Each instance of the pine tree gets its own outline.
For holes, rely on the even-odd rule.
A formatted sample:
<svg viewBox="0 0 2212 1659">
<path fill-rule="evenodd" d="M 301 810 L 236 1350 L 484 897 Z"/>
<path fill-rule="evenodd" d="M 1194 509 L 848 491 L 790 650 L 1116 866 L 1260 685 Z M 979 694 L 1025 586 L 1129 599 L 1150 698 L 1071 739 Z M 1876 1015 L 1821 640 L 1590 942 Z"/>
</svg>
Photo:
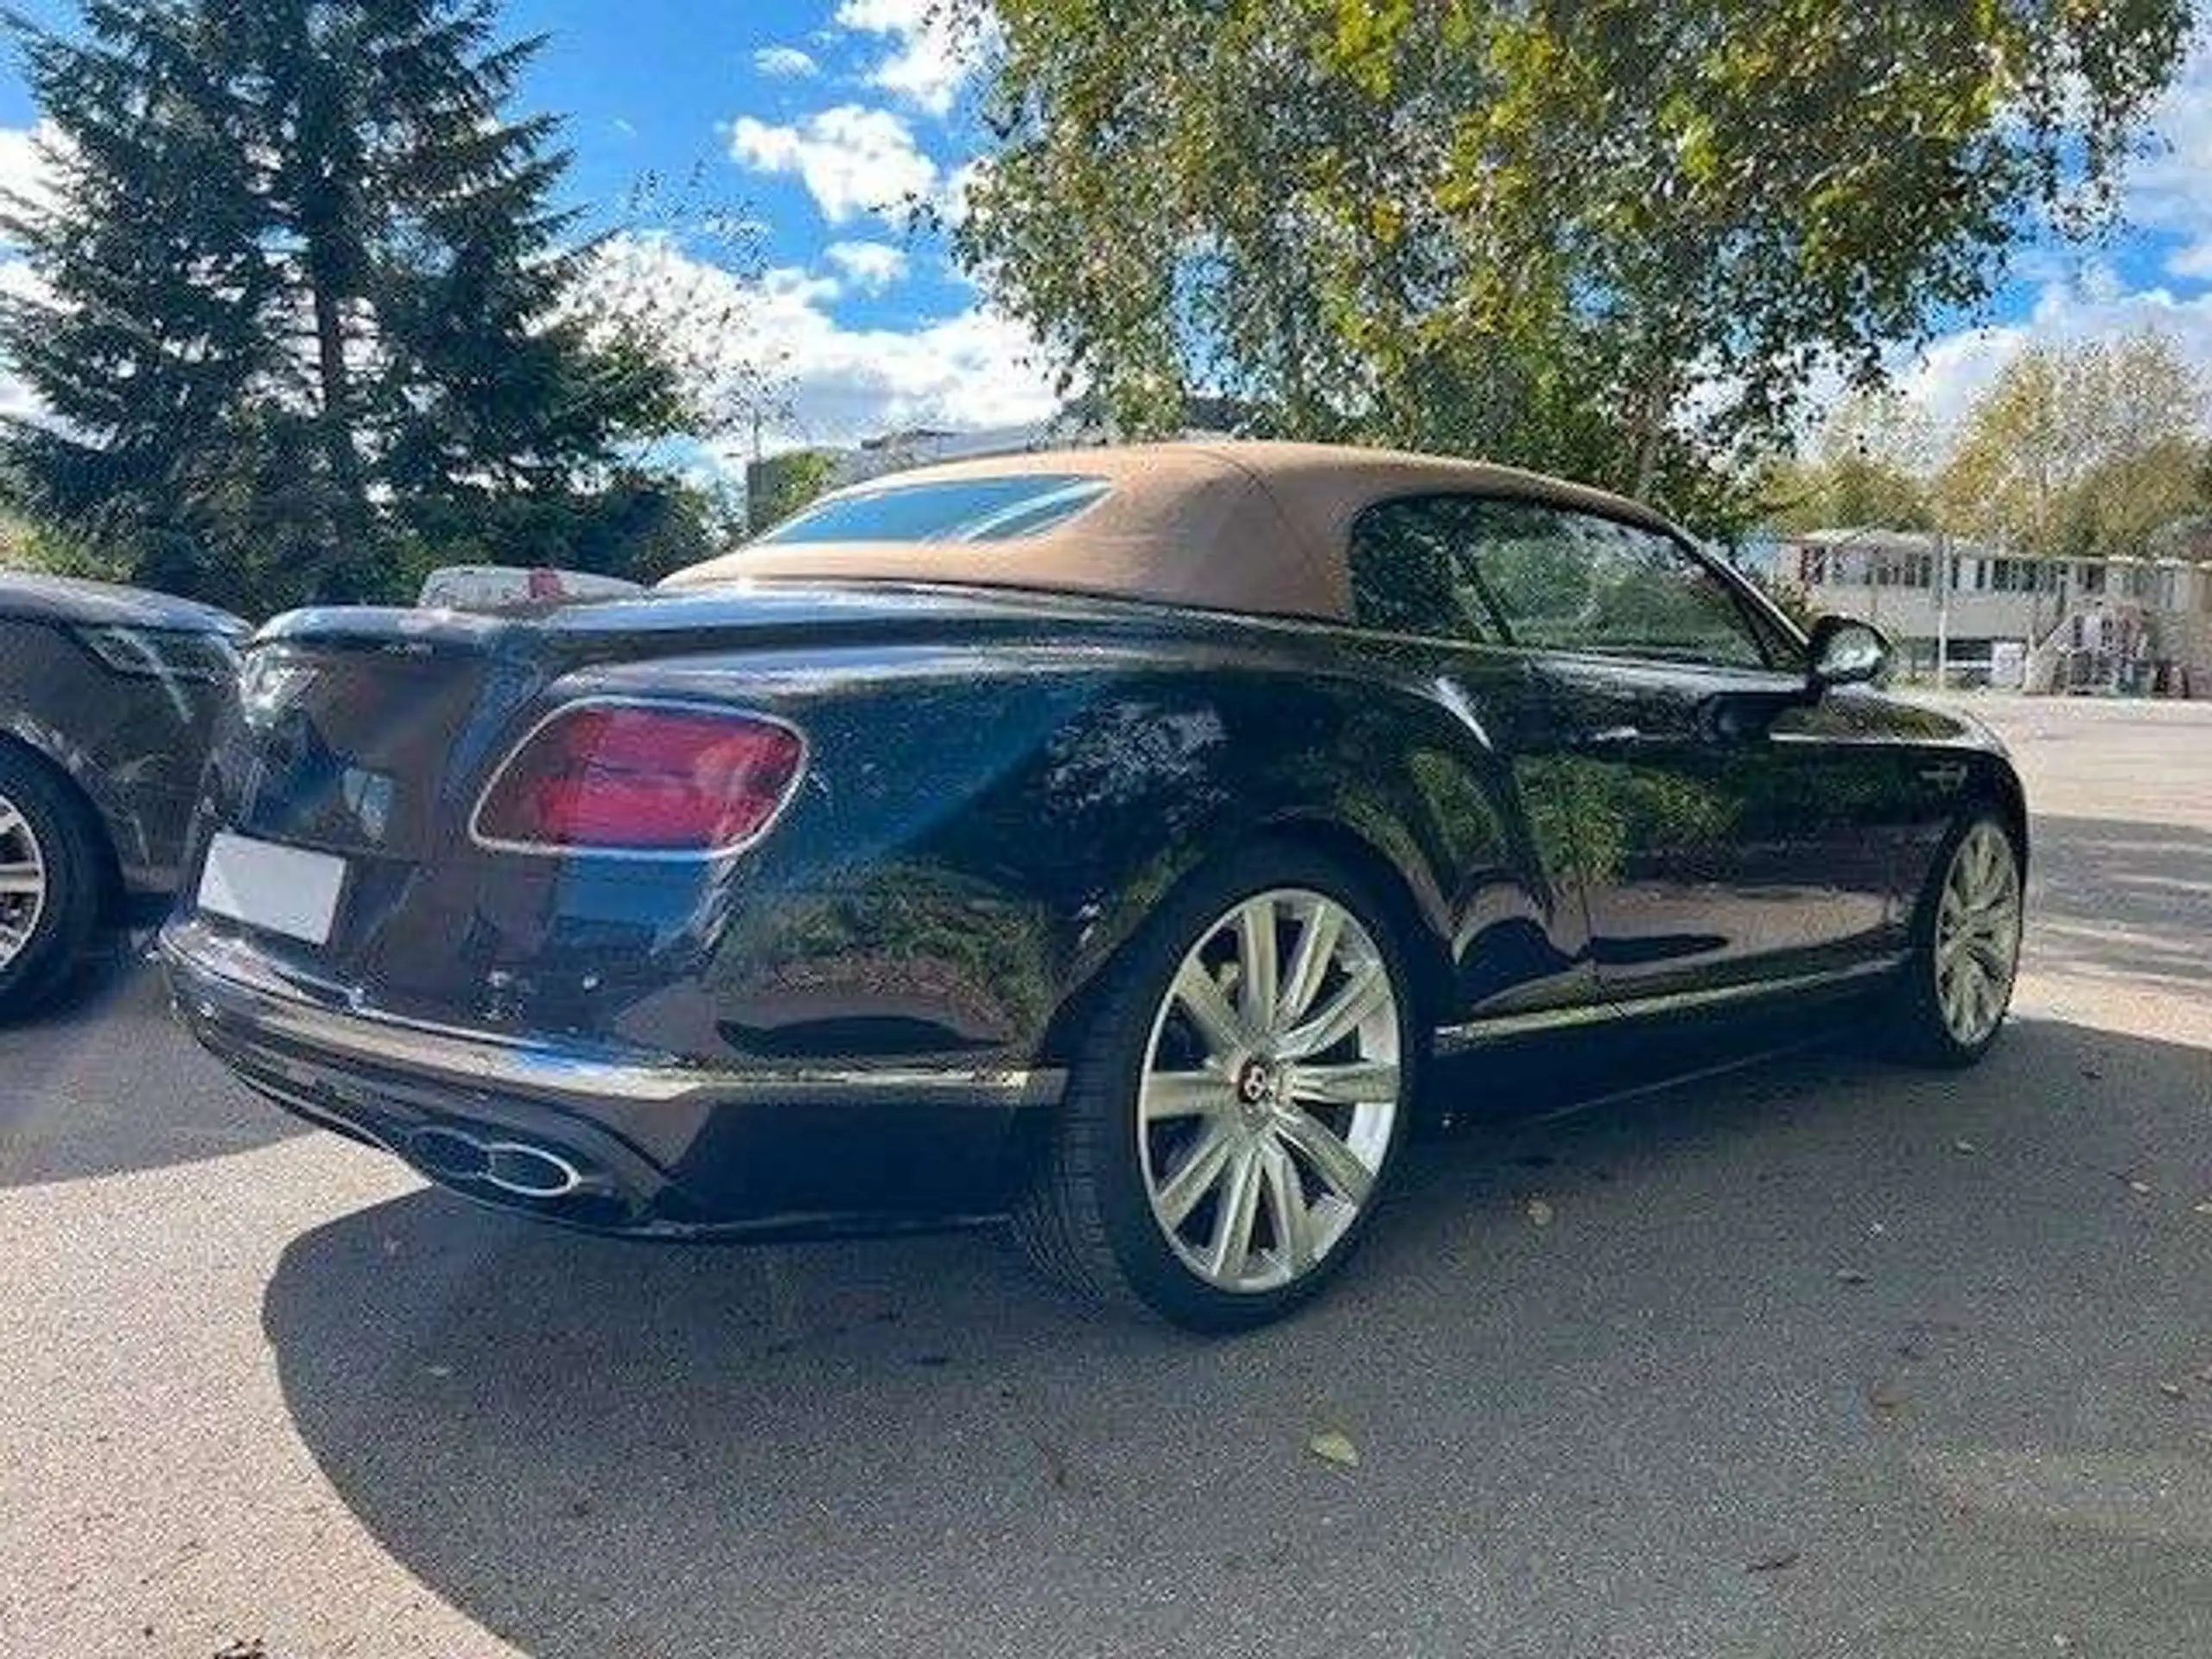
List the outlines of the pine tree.
<svg viewBox="0 0 2212 1659">
<path fill-rule="evenodd" d="M 592 537 L 598 511 L 634 512 L 634 473 L 611 490 L 629 442 L 671 429 L 680 413 L 667 366 L 633 340 L 608 345 L 570 302 L 584 260 L 575 214 L 551 205 L 568 166 L 554 117 L 506 115 L 517 78 L 543 41 L 499 42 L 493 0 L 85 0 L 79 29 L 66 35 L 18 22 L 29 79 L 51 125 L 52 201 L 12 203 L 0 225 L 26 252 L 45 289 L 0 309 L 0 341 L 52 416 L 0 436 L 14 486 L 35 515 L 123 550 L 142 580 L 249 606 L 385 594 L 425 537 L 539 562 Z"/>
</svg>

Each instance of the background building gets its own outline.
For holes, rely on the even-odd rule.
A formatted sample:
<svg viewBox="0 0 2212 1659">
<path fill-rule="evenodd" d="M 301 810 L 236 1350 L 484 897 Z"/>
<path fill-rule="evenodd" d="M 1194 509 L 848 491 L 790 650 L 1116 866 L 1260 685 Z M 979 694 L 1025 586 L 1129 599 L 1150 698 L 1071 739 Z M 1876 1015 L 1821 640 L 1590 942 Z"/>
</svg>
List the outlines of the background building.
<svg viewBox="0 0 2212 1659">
<path fill-rule="evenodd" d="M 1782 538 L 1758 561 L 1772 578 L 1800 588 L 1811 608 L 1860 618 L 1882 629 L 1897 645 L 1908 674 L 1934 678 L 1941 653 L 1948 664 L 1948 683 L 2024 683 L 2031 690 L 2107 689 L 2212 696 L 2212 538 L 2190 526 L 2177 526 L 2139 557 L 2075 559 L 2009 553 L 1942 535 L 1866 529 L 1820 531 Z"/>
</svg>

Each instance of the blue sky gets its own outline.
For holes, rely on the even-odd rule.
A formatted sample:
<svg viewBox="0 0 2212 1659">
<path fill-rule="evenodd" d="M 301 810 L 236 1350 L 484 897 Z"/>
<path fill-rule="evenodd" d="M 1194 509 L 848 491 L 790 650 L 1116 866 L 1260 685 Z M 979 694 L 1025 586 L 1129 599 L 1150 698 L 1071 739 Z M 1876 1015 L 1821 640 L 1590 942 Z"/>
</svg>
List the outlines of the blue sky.
<svg viewBox="0 0 2212 1659">
<path fill-rule="evenodd" d="M 508 30 L 550 36 L 521 94 L 524 106 L 565 111 L 576 161 L 570 192 L 612 223 L 644 230 L 704 207 L 739 212 L 757 224 L 763 284 L 742 290 L 717 274 L 709 243 L 644 235 L 624 246 L 627 281 L 680 335 L 712 338 L 728 367 L 764 369 L 784 389 L 767 442 L 844 442 L 895 425 L 974 427 L 1035 419 L 1052 407 L 1049 373 L 1020 333 L 951 268 L 939 243 L 912 234 L 892 204 L 903 194 L 926 195 L 956 211 L 963 170 L 978 149 L 961 52 L 934 22 L 932 0 L 508 0 Z M 2088 251 L 2031 251 L 1993 315 L 1899 365 L 1904 386 L 1941 430 L 2024 339 L 2095 336 L 2156 321 L 2212 368 L 2212 55 L 2200 50 L 2159 118 L 2166 147 L 2138 167 L 2125 196 L 2135 228 Z M 0 79 L 0 181 L 22 177 L 36 113 L 11 67 Z M 649 175 L 666 181 L 658 198 L 626 207 Z M 55 0 L 34 0 L 27 10 L 48 19 L 64 12 Z"/>
</svg>

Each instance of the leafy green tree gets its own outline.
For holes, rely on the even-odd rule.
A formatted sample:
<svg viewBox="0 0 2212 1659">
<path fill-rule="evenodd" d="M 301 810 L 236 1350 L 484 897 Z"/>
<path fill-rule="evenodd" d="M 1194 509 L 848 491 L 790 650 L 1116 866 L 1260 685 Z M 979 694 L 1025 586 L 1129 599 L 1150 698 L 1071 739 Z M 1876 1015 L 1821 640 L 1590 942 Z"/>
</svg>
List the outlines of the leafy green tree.
<svg viewBox="0 0 2212 1659">
<path fill-rule="evenodd" d="M 747 519 L 750 531 L 757 535 L 799 511 L 826 491 L 833 480 L 836 464 L 833 455 L 820 450 L 798 450 L 755 464 L 750 481 L 754 493 L 748 503 Z"/>
<path fill-rule="evenodd" d="M 2170 336 L 2152 329 L 2116 341 L 2029 346 L 2012 358 L 1969 410 L 1935 489 L 1947 523 L 1980 538 L 2028 552 L 2084 556 L 2139 555 L 2159 527 L 2209 505 L 2202 433 L 2212 410 L 2212 389 Z"/>
<path fill-rule="evenodd" d="M 1657 496 L 1715 530 L 1754 511 L 1741 462 L 1785 439 L 1822 371 L 1874 385 L 1891 347 L 1916 341 L 1990 297 L 2014 243 L 2047 216 L 2078 230 L 2102 221 L 2118 163 L 2186 47 L 2188 0 L 1996 0 L 1976 5 L 1869 5 L 1855 0 L 991 0 L 1000 43 L 985 109 L 1001 140 L 973 189 L 958 243 L 969 262 L 1135 430 L 1170 429 L 1200 391 L 1249 399 L 1262 430 L 1485 453 Z"/>
<path fill-rule="evenodd" d="M 400 549 L 427 531 L 492 545 L 518 512 L 588 537 L 598 511 L 624 512 L 615 471 L 628 445 L 670 429 L 682 414 L 668 367 L 632 335 L 608 333 L 569 302 L 585 259 L 572 215 L 549 206 L 566 166 L 552 117 L 507 115 L 516 81 L 540 42 L 500 43 L 493 0 L 85 0 L 77 28 L 64 33 L 16 20 L 29 78 L 57 137 L 45 147 L 52 197 L 10 202 L 1 229 L 26 252 L 38 287 L 0 309 L 0 341 L 50 415 L 7 429 L 0 450 L 22 505 L 68 533 L 116 547 L 138 579 L 247 607 L 392 594 L 404 577 Z"/>
<path fill-rule="evenodd" d="M 1761 484 L 1768 524 L 1775 529 L 1800 531 L 1829 528 L 1873 528 L 1926 531 L 1937 528 L 1930 480 L 1935 440 L 1925 415 L 1893 391 L 1846 397 L 1830 413 L 1808 452 L 1771 463 Z"/>
</svg>

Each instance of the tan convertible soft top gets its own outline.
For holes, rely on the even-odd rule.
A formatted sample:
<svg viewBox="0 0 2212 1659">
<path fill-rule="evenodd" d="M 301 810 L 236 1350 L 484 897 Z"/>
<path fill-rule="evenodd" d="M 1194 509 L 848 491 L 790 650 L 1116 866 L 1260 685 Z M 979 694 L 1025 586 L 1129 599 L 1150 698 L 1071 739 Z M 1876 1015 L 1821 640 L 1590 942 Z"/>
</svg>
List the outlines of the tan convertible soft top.
<svg viewBox="0 0 2212 1659">
<path fill-rule="evenodd" d="M 665 586 L 688 587 L 747 579 L 823 578 L 935 582 L 1084 593 L 1260 613 L 1351 620 L 1348 540 L 1352 522 L 1368 505 L 1393 498 L 1437 493 L 1472 493 L 1538 500 L 1662 529 L 1665 522 L 1649 510 L 1615 496 L 1542 476 L 1463 461 L 1353 447 L 1254 442 L 1169 443 L 1016 454 L 932 466 L 871 480 L 823 499 L 842 499 L 912 485 L 1038 474 L 1101 479 L 1111 486 L 1097 501 L 1038 534 L 994 540 L 756 543 L 673 575 Z"/>
</svg>

